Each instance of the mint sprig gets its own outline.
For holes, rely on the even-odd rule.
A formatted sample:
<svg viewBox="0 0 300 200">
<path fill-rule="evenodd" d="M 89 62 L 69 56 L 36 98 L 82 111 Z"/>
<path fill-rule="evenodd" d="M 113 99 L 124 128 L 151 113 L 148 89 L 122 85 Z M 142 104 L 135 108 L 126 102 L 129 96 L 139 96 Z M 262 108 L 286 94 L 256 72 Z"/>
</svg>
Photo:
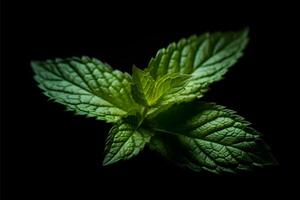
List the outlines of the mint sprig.
<svg viewBox="0 0 300 200">
<path fill-rule="evenodd" d="M 234 63 L 242 56 L 242 52 L 248 42 L 248 29 L 237 32 L 227 32 L 207 33 L 181 40 L 177 43 L 170 44 L 167 48 L 159 50 L 156 56 L 151 59 L 147 67 L 143 70 L 134 66 L 132 78 L 129 74 L 112 69 L 109 65 L 94 58 L 84 57 L 76 57 L 43 61 L 33 61 L 32 66 L 35 73 L 34 77 L 45 94 L 53 100 L 66 106 L 68 110 L 114 124 L 108 135 L 105 151 L 106 155 L 102 164 L 107 165 L 136 156 L 146 145 L 179 166 L 197 171 L 207 171 L 218 174 L 227 173 L 237 173 L 276 164 L 276 161 L 259 133 L 250 127 L 248 122 L 233 111 L 212 103 L 200 102 L 196 100 L 203 96 L 211 83 L 221 80 L 223 76 Z"/>
</svg>

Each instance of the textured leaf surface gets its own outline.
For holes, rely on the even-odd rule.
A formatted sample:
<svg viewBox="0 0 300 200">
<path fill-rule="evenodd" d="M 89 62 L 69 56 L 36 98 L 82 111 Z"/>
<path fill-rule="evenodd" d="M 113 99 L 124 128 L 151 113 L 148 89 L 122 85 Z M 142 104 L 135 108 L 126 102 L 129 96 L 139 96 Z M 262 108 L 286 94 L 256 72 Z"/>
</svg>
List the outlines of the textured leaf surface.
<svg viewBox="0 0 300 200">
<path fill-rule="evenodd" d="M 192 74 L 187 84 L 178 94 L 171 93 L 164 96 L 162 100 L 163 104 L 169 104 L 173 102 L 177 102 L 190 101 L 195 98 L 203 96 L 203 93 L 207 90 L 210 83 L 220 80 L 230 67 L 236 62 L 238 58 L 242 56 L 242 51 L 245 47 L 248 41 L 248 29 L 238 32 L 226 32 L 208 33 L 198 36 L 193 36 L 187 39 L 183 39 L 176 43 L 172 43 L 165 49 L 159 50 L 155 58 L 152 58 L 149 63 L 148 69 L 155 80 L 167 74 L 175 73 L 186 74 Z"/>
<path fill-rule="evenodd" d="M 150 73 L 146 70 L 147 71 L 144 71 L 136 67 L 133 67 L 133 76 L 132 74 L 134 85 L 133 83 L 132 91 L 134 99 L 139 103 L 145 106 L 150 106 L 150 107 L 158 103 L 161 98 L 167 93 L 171 93 L 174 94 L 184 86 L 184 84 L 189 77 L 188 75 L 181 75 L 178 73 L 167 74 L 161 77 L 156 80 L 154 80 Z"/>
<path fill-rule="evenodd" d="M 263 142 L 259 133 L 253 129 L 249 127 L 249 123 L 239 116 L 233 111 L 214 104 L 193 102 L 195 103 L 182 104 L 175 106 L 172 109 L 158 115 L 153 125 L 160 134 L 153 137 L 151 141 L 151 148 L 156 150 L 169 159 L 175 161 L 179 166 L 187 167 L 196 171 L 205 170 L 216 173 L 232 173 L 246 170 L 250 170 L 256 167 L 262 167 L 268 165 L 272 165 L 276 162 L 271 154 L 267 145 Z"/>
<path fill-rule="evenodd" d="M 133 70 L 132 76 L 133 80 L 132 91 L 133 97 L 136 101 L 142 105 L 147 106 L 152 104 L 152 98 L 155 88 L 155 81 L 149 73 L 147 73 L 140 69 L 134 66 L 132 72 Z"/>
<path fill-rule="evenodd" d="M 122 123 L 115 125 L 111 130 L 108 137 L 106 147 L 106 154 L 105 158 L 103 162 L 103 165 L 108 165 L 116 162 L 120 160 L 126 160 L 131 158 L 136 155 L 144 148 L 145 144 L 149 142 L 151 137 L 150 133 L 146 130 L 141 128 L 137 129 L 136 129 L 131 125 L 127 123 Z"/>
<path fill-rule="evenodd" d="M 131 87 L 130 89 L 131 78 L 129 74 L 114 70 L 108 65 L 96 59 L 91 59 L 87 57 L 77 58 L 79 57 L 73 57 L 73 58 L 50 60 L 42 62 L 38 61 L 32 62 L 32 66 L 36 74 L 35 78 L 39 84 L 39 87 L 43 89 L 46 95 L 58 102 L 66 105 L 69 110 L 76 111 L 77 114 L 82 114 L 109 122 L 114 122 L 118 120 L 129 112 L 139 107 L 133 100 L 131 96 Z"/>
</svg>

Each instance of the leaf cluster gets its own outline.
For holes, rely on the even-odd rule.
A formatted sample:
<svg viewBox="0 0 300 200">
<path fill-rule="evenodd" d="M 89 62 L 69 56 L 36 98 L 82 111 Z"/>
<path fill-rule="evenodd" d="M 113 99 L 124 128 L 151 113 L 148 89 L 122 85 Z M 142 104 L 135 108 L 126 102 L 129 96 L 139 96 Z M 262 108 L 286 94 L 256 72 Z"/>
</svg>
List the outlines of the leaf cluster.
<svg viewBox="0 0 300 200">
<path fill-rule="evenodd" d="M 109 65 L 94 58 L 84 57 L 78 57 L 41 61 L 33 61 L 32 66 L 35 73 L 34 77 L 40 87 L 49 98 L 64 105 L 77 114 L 84 115 L 108 122 L 113 124 L 106 142 L 104 165 L 108 165 L 121 160 L 126 160 L 135 156 L 147 145 L 153 150 L 158 152 L 167 159 L 179 166 L 197 171 L 207 171 L 218 174 L 225 173 L 236 173 L 275 164 L 276 162 L 259 133 L 250 127 L 248 122 L 233 111 L 212 103 L 198 101 L 205 93 L 211 83 L 221 80 L 223 76 L 234 63 L 241 57 L 248 42 L 248 29 L 235 32 L 224 32 L 208 33 L 183 39 L 178 42 L 158 51 L 156 56 L 151 59 L 147 67 L 142 70 L 134 65 L 131 76 L 127 73 L 112 69 Z"/>
</svg>

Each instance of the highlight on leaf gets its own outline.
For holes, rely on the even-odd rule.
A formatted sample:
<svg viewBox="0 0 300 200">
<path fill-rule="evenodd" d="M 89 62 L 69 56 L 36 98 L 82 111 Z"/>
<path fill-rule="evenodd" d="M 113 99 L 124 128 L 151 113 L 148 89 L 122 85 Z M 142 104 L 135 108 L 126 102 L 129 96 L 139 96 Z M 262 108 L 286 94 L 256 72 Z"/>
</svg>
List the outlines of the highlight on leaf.
<svg viewBox="0 0 300 200">
<path fill-rule="evenodd" d="M 34 78 L 46 96 L 58 103 L 65 105 L 67 109 L 79 114 L 114 124 L 107 138 L 103 165 L 109 165 L 123 160 L 127 160 L 137 155 L 147 146 L 180 167 L 187 168 L 197 172 L 204 171 L 219 174 L 249 171 L 277 164 L 268 146 L 263 140 L 262 135 L 250 127 L 250 123 L 233 111 L 212 103 L 197 101 L 204 95 L 211 83 L 221 80 L 230 67 L 234 65 L 241 56 L 248 42 L 248 29 L 235 32 L 225 32 L 205 33 L 199 36 L 195 35 L 172 44 L 158 51 L 155 57 L 151 58 L 149 64 L 143 70 L 133 66 L 132 77 L 128 73 L 117 70 L 95 58 L 90 58 L 86 56 L 42 61 L 33 61 L 31 65 L 35 74 Z"/>
<path fill-rule="evenodd" d="M 131 77 L 128 73 L 123 73 L 118 70 L 114 70 L 107 64 L 103 63 L 97 59 L 84 56 L 80 58 L 78 57 L 41 61 L 33 61 L 31 64 L 35 74 L 34 78 L 39 83 L 39 87 L 44 90 L 44 94 L 57 102 L 66 105 L 68 110 L 74 111 L 78 114 L 85 115 L 109 122 L 116 122 L 119 120 L 129 112 L 139 108 L 138 104 L 132 99 L 130 85 L 131 81 Z"/>
<path fill-rule="evenodd" d="M 159 101 L 165 94 L 169 94 L 171 93 L 176 94 L 176 92 L 184 87 L 186 82 L 190 75 L 175 73 L 165 75 L 156 80 L 154 80 L 152 76 L 148 71 L 144 71 L 134 66 L 133 69 L 133 77 L 132 94 L 134 99 L 142 105 L 152 107 L 159 102 Z"/>
</svg>

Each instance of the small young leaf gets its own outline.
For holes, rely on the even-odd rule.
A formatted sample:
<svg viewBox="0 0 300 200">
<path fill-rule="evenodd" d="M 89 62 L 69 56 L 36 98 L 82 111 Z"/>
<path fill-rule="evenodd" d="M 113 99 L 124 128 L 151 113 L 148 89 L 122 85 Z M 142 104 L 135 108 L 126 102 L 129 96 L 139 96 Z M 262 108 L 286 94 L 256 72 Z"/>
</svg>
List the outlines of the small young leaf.
<svg viewBox="0 0 300 200">
<path fill-rule="evenodd" d="M 107 165 L 112 164 L 120 160 L 126 160 L 131 158 L 139 153 L 150 140 L 151 136 L 150 132 L 146 130 L 141 128 L 137 129 L 135 128 L 131 125 L 127 123 L 118 123 L 111 129 L 109 135 L 107 139 L 106 147 L 105 152 L 106 150 L 106 155 L 103 162 L 103 165 Z"/>
<path fill-rule="evenodd" d="M 155 81 L 150 74 L 150 73 L 145 72 L 135 66 L 133 66 L 132 75 L 133 82 L 132 87 L 132 94 L 135 101 L 142 105 L 147 106 L 151 104 L 152 103 L 150 97 L 154 95 L 153 94 L 155 89 Z"/>
<path fill-rule="evenodd" d="M 263 141 L 260 134 L 253 129 L 248 127 L 249 123 L 240 116 L 236 115 L 234 111 L 226 109 L 224 107 L 209 103 L 199 103 L 195 102 L 193 103 L 182 104 L 174 106 L 169 110 L 160 114 L 152 121 L 152 125 L 157 132 L 161 134 L 153 137 L 150 144 L 152 149 L 159 151 L 164 156 L 178 163 L 178 165 L 192 169 L 197 171 L 204 170 L 216 173 L 234 173 L 245 170 L 250 170 L 257 167 L 262 167 L 275 164 L 276 162 L 270 152 L 268 147 Z"/>
<path fill-rule="evenodd" d="M 138 109 L 139 106 L 132 99 L 130 86 L 131 78 L 129 74 L 114 70 L 108 65 L 96 59 L 91 59 L 87 57 L 77 58 L 79 57 L 73 57 L 71 58 L 32 62 L 32 66 L 36 75 L 34 78 L 39 83 L 39 87 L 44 90 L 46 95 L 57 102 L 66 105 L 69 110 L 76 111 L 77 114 L 82 114 L 109 122 L 115 122 L 132 110 Z"/>
<path fill-rule="evenodd" d="M 188 75 L 182 75 L 177 73 L 169 74 L 166 75 L 159 78 L 160 79 L 154 80 L 153 78 L 148 71 L 144 71 L 134 66 L 133 69 L 133 76 L 132 74 L 133 79 L 132 92 L 133 97 L 139 104 L 150 107 L 156 105 L 159 101 L 166 93 L 171 93 L 169 92 L 175 93 L 183 87 L 185 82 L 189 77 Z"/>
</svg>

